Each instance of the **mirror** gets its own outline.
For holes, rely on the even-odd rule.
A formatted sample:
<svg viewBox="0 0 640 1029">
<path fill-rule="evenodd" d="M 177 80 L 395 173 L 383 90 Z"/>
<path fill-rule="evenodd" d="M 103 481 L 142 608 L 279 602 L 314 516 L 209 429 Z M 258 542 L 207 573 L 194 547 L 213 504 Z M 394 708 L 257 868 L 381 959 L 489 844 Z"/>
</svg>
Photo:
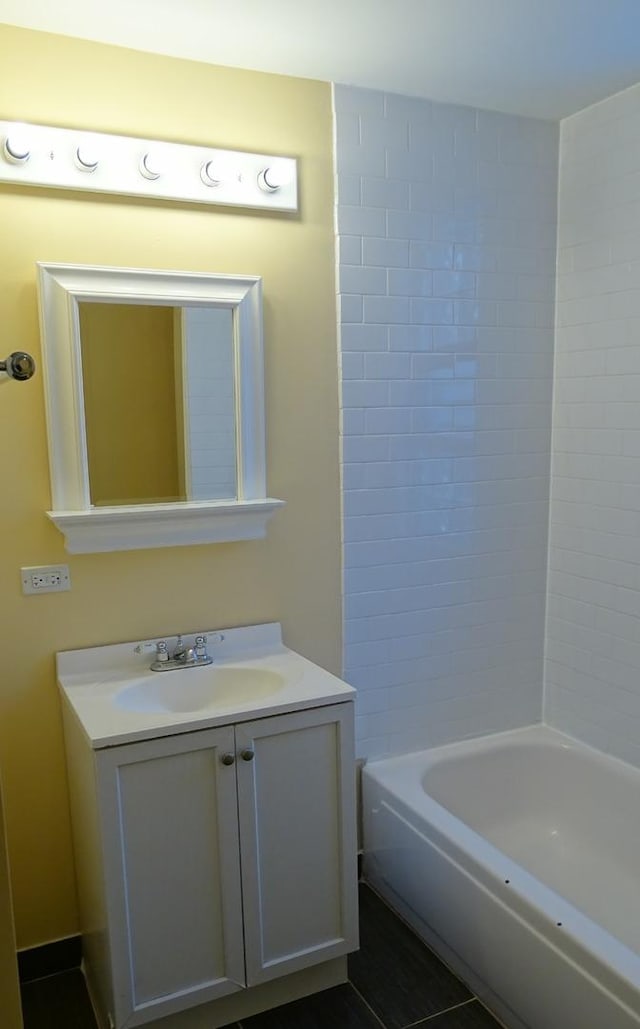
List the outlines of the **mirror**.
<svg viewBox="0 0 640 1029">
<path fill-rule="evenodd" d="M 266 497 L 265 474 L 261 279 L 248 277 L 65 265 L 39 264 L 39 289 L 53 505 L 50 517 L 66 536 L 67 549 L 76 552 L 248 538 L 264 535 L 266 519 L 281 502 Z"/>
<path fill-rule="evenodd" d="M 228 308 L 91 303 L 83 300 L 78 305 L 90 500 L 93 505 L 139 504 L 196 500 L 237 499 L 237 469 L 234 348 L 232 312 Z"/>
</svg>

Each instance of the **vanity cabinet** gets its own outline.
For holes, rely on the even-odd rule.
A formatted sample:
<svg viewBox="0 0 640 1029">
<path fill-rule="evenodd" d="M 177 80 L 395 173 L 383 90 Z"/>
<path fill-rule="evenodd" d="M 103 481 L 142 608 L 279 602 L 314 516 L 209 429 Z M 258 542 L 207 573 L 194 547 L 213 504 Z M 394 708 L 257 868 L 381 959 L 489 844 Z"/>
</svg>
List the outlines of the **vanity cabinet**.
<svg viewBox="0 0 640 1029">
<path fill-rule="evenodd" d="M 109 1012 L 106 1024 L 120 1029 L 141 1025 L 237 993 L 346 954 L 357 946 L 353 728 L 353 702 L 346 702 L 93 750 L 70 712 L 64 712 L 75 843 L 88 981 L 98 1010 Z"/>
</svg>

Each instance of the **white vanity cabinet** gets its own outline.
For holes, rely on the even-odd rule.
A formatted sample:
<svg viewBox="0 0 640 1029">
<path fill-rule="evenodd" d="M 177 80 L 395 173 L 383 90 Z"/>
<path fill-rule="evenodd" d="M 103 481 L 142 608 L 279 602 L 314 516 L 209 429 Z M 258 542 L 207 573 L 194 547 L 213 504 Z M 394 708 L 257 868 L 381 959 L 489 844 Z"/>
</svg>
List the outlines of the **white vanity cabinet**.
<svg viewBox="0 0 640 1029">
<path fill-rule="evenodd" d="M 217 1021 L 215 1001 L 346 954 L 357 946 L 356 851 L 354 795 L 353 702 L 349 701 L 94 750 L 71 711 L 64 711 L 80 904 L 82 911 L 86 972 L 98 1012 L 106 1012 L 105 1025 L 120 1029 L 146 1024 L 206 1004 L 211 1016 L 206 1025 L 221 1025 L 243 1014 L 226 1006 L 223 1021 Z M 167 1027 L 184 1024 L 167 1018 Z"/>
</svg>

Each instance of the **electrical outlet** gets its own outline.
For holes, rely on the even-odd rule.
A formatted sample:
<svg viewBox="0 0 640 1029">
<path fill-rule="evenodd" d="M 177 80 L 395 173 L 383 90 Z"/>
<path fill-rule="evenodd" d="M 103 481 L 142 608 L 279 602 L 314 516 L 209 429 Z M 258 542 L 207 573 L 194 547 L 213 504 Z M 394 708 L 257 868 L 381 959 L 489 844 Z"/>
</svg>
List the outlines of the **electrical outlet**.
<svg viewBox="0 0 640 1029">
<path fill-rule="evenodd" d="M 66 591 L 71 589 L 69 569 L 65 564 L 60 566 L 34 566 L 21 568 L 22 590 L 24 594 L 33 594 Z"/>
</svg>

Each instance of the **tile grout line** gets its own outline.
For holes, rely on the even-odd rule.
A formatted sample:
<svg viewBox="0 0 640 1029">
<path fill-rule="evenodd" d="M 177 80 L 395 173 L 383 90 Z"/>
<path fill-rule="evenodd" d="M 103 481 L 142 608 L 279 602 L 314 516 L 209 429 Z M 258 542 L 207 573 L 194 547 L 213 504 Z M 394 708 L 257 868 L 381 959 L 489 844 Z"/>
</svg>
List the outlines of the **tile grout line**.
<svg viewBox="0 0 640 1029">
<path fill-rule="evenodd" d="M 445 1014 L 470 1004 L 476 1002 L 477 998 L 473 996 L 468 999 L 457 1004 L 451 1006 L 417 1021 L 410 1023 L 402 1028 L 405 1029 L 418 1029 L 418 1027 L 425 1025 L 430 1021 L 436 1019 Z"/>
<path fill-rule="evenodd" d="M 348 983 L 358 997 L 383 1029 L 387 1029 L 387 1027 L 380 1017 L 371 1006 L 366 999 L 355 986 L 349 978 Z"/>
</svg>

